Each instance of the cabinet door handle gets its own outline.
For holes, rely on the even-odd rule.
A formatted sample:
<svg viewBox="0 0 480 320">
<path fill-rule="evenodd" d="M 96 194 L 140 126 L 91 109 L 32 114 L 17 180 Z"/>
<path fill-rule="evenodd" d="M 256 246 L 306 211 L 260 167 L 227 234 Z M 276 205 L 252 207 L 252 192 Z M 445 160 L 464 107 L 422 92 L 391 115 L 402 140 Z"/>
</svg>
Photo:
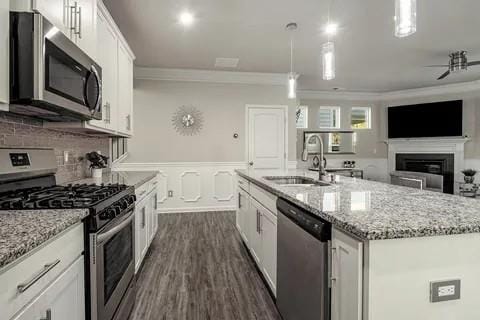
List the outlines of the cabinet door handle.
<svg viewBox="0 0 480 320">
<path fill-rule="evenodd" d="M 44 268 L 39 272 L 30 280 L 25 283 L 20 284 L 17 286 L 17 290 L 19 293 L 23 293 L 27 290 L 32 286 L 44 276 L 57 265 L 62 261 L 58 259 L 53 262 L 45 265 L 44 264 Z"/>
<path fill-rule="evenodd" d="M 71 35 L 73 35 L 75 33 L 77 25 L 77 14 L 76 16 L 77 8 L 77 1 L 76 3 L 75 1 L 74 6 L 70 6 L 70 25 Z"/>
<path fill-rule="evenodd" d="M 74 32 L 80 37 L 78 38 L 82 39 L 82 7 L 80 6 L 79 5 L 77 13 L 78 15 L 78 31 Z"/>
<path fill-rule="evenodd" d="M 238 197 L 238 208 L 241 209 L 242 208 L 241 201 L 241 195 L 239 192 Z"/>
<path fill-rule="evenodd" d="M 143 208 L 142 211 L 142 229 L 145 228 L 146 222 L 146 217 L 145 208 Z"/>
<path fill-rule="evenodd" d="M 126 120 L 127 123 L 126 124 L 126 130 L 130 131 L 131 129 L 131 117 L 132 116 L 128 115 L 126 117 L 127 122 Z"/>
<path fill-rule="evenodd" d="M 260 223 L 261 218 L 261 214 L 259 210 L 256 210 L 257 216 L 257 233 L 259 233 L 260 235 L 261 231 L 261 225 L 260 227 L 261 221 Z"/>
<path fill-rule="evenodd" d="M 43 317 L 39 320 L 52 320 L 52 314 L 51 309 L 47 309 L 46 313 L 46 317 L 43 318 Z"/>
</svg>

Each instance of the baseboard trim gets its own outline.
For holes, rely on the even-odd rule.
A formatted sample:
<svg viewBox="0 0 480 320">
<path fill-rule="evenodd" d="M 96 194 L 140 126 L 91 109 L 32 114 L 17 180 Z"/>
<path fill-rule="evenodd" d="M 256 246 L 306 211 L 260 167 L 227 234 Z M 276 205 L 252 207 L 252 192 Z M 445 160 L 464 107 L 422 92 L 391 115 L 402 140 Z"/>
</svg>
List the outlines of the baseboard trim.
<svg viewBox="0 0 480 320">
<path fill-rule="evenodd" d="M 236 211 L 237 208 L 234 206 L 215 206 L 213 207 L 194 207 L 172 208 L 163 208 L 157 209 L 157 214 L 161 214 L 180 213 L 193 213 L 222 211 Z"/>
</svg>

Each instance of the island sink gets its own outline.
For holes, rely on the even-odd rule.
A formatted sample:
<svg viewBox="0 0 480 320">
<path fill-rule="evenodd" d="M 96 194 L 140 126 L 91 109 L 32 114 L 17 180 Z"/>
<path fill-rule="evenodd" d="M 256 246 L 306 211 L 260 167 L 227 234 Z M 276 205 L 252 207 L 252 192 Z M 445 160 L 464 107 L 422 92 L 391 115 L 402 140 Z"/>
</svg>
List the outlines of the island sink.
<svg viewBox="0 0 480 320">
<path fill-rule="evenodd" d="M 291 185 L 314 186 L 330 186 L 330 184 L 325 182 L 320 181 L 310 178 L 302 176 L 290 176 L 286 177 L 278 176 L 268 176 L 263 178 L 274 183 L 285 186 Z"/>
</svg>

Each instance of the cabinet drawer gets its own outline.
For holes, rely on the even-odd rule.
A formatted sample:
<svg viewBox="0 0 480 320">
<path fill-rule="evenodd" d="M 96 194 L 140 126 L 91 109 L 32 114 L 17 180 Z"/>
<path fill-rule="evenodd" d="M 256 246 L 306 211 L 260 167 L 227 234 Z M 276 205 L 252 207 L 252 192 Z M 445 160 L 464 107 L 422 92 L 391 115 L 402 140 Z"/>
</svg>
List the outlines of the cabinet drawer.
<svg viewBox="0 0 480 320">
<path fill-rule="evenodd" d="M 41 248 L 40 248 L 33 253 L 0 274 L 0 307 L 2 319 L 9 319 L 42 291 L 80 256 L 84 249 L 84 241 L 83 224 L 79 224 Z"/>
<path fill-rule="evenodd" d="M 273 214 L 277 215 L 277 211 L 276 206 L 277 197 L 276 196 L 253 184 L 251 184 L 250 187 L 250 195 L 254 198 L 266 208 L 272 212 Z"/>
<path fill-rule="evenodd" d="M 158 183 L 157 176 L 156 176 L 150 180 L 146 182 L 142 185 L 140 187 L 136 188 L 135 192 L 137 199 L 137 203 L 145 198 L 146 195 L 156 188 Z"/>
<path fill-rule="evenodd" d="M 237 180 L 238 186 L 244 190 L 244 191 L 249 192 L 250 192 L 250 182 L 244 178 L 238 175 L 237 176 Z"/>
</svg>

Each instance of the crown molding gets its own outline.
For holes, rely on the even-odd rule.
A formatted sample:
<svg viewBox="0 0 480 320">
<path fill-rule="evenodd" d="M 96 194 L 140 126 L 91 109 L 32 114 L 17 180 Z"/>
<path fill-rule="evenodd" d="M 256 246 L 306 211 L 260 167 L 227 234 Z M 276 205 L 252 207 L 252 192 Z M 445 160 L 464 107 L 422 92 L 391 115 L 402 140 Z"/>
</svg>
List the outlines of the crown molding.
<svg viewBox="0 0 480 320">
<path fill-rule="evenodd" d="M 374 93 L 376 92 L 371 92 L 333 91 L 319 91 L 301 90 L 297 93 L 300 99 L 333 99 L 348 100 L 371 101 L 384 101 L 405 99 L 452 94 L 460 94 L 476 92 L 480 92 L 480 80 L 475 80 L 475 81 L 450 84 L 420 88 Z"/>
<path fill-rule="evenodd" d="M 476 80 L 474 81 L 457 83 L 435 86 L 420 88 L 403 90 L 393 91 L 382 93 L 380 95 L 381 100 L 391 100 L 420 97 L 440 95 L 451 94 L 459 94 L 480 91 L 480 80 Z"/>
<path fill-rule="evenodd" d="M 165 81 L 192 82 L 222 83 L 229 84 L 245 84 L 264 85 L 285 86 L 287 75 L 279 73 L 261 73 L 213 70 L 181 69 L 134 67 L 134 79 Z M 299 99 L 351 100 L 366 101 L 383 101 L 404 99 L 449 94 L 459 94 L 480 91 L 480 80 L 473 81 L 411 89 L 382 92 L 340 91 L 333 91 L 299 90 L 297 94 Z"/>
<path fill-rule="evenodd" d="M 287 75 L 278 73 L 260 73 L 246 72 L 224 71 L 207 70 L 185 69 L 148 68 L 144 67 L 135 67 L 134 72 L 134 79 L 169 81 L 192 82 L 226 83 L 229 84 L 246 84 L 269 85 L 284 86 L 286 83 Z"/>
</svg>

